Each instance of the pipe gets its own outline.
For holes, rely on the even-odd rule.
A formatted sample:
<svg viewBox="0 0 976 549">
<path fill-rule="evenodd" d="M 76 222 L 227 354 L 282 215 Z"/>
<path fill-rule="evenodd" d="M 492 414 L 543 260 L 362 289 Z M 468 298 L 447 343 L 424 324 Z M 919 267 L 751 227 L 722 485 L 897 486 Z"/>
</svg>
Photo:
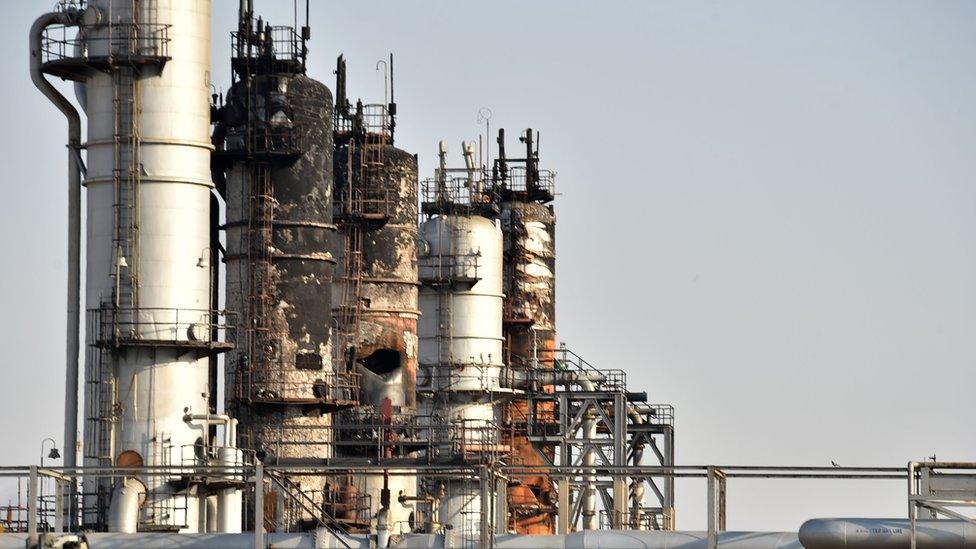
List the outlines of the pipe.
<svg viewBox="0 0 976 549">
<path fill-rule="evenodd" d="M 196 534 L 162 533 L 145 533 L 132 534 L 110 533 L 84 533 L 85 544 L 79 546 L 89 549 L 128 549 L 135 547 L 146 549 L 236 549 L 253 547 L 253 533 L 241 534 L 202 533 Z M 321 530 L 317 532 L 295 533 L 270 533 L 266 535 L 269 547 L 296 549 L 329 549 L 334 548 L 367 549 L 372 548 L 369 535 L 344 535 Z M 27 534 L 0 534 L 0 549 L 25 549 Z M 41 537 L 46 547 L 58 547 L 57 543 L 61 540 L 76 540 L 78 536 L 71 534 L 46 533 Z"/>
<path fill-rule="evenodd" d="M 899 549 L 911 547 L 912 526 L 910 520 L 906 519 L 829 518 L 808 520 L 799 529 L 799 539 L 805 549 Z M 976 525 L 968 521 L 956 520 L 919 520 L 916 524 L 916 533 L 917 549 L 960 549 L 976 547 Z"/>
<path fill-rule="evenodd" d="M 68 223 L 67 261 L 68 265 L 67 286 L 66 360 L 64 436 L 64 467 L 73 469 L 77 464 L 77 446 L 80 308 L 81 182 L 82 163 L 80 155 L 81 141 L 81 123 L 78 111 L 43 75 L 42 43 L 44 30 L 52 24 L 77 25 L 81 16 L 74 8 L 61 12 L 52 12 L 42 15 L 32 24 L 29 36 L 30 58 L 30 71 L 32 82 L 66 117 L 68 124 Z M 74 508 L 76 485 L 73 479 L 69 484 L 67 497 L 70 503 L 65 507 L 66 523 L 70 530 L 74 528 L 76 515 Z"/>
<path fill-rule="evenodd" d="M 585 490 L 582 499 L 582 526 L 584 530 L 597 530 L 596 503 L 596 481 L 595 470 L 589 469 L 586 478 Z M 596 414 L 590 410 L 585 415 L 582 421 L 582 435 L 585 440 L 594 440 L 597 436 L 597 429 Z M 582 457 L 582 466 L 587 467 L 595 466 L 596 456 L 593 447 L 587 449 Z"/>
<path fill-rule="evenodd" d="M 225 488 L 218 493 L 217 498 L 217 510 L 216 531 L 223 533 L 242 533 L 242 526 L 243 508 L 242 503 L 243 499 L 241 490 L 237 488 Z"/>
<path fill-rule="evenodd" d="M 601 530 L 592 532 L 582 531 L 567 535 L 553 535 L 533 536 L 506 534 L 495 534 L 493 546 L 498 549 L 582 549 L 611 547 L 617 549 L 707 549 L 707 532 L 685 532 Z M 88 549 L 110 549 L 136 547 L 151 549 L 232 549 L 253 546 L 253 534 L 189 534 L 155 533 L 121 534 L 115 533 L 89 533 L 85 535 Z M 348 547 L 365 549 L 371 547 L 371 536 L 363 534 L 339 534 L 323 529 L 308 533 L 267 533 L 267 540 L 272 547 L 306 548 L 310 549 Z M 718 548 L 723 549 L 803 549 L 795 533 L 737 532 L 720 532 L 718 536 Z M 438 549 L 454 546 L 446 542 L 444 534 L 404 534 L 393 547 L 400 549 L 418 548 Z M 1 534 L 0 549 L 24 548 L 26 534 Z M 460 541 L 456 533 L 452 535 L 454 545 Z M 57 539 L 58 534 L 51 534 L 51 539 Z"/>
<path fill-rule="evenodd" d="M 222 447 L 227 448 L 234 448 L 235 446 L 238 420 L 226 414 L 188 414 L 184 414 L 183 421 L 189 423 L 195 421 L 205 421 L 205 426 L 209 431 L 209 422 L 223 423 L 225 427 L 224 436 Z"/>
<path fill-rule="evenodd" d="M 205 503 L 205 522 L 204 527 L 199 530 L 202 532 L 211 533 L 215 533 L 219 532 L 218 527 L 218 496 L 211 494 L 203 498 Z"/>
<path fill-rule="evenodd" d="M 493 546 L 497 549 L 585 549 L 593 548 L 636 549 L 706 549 L 708 545 L 708 532 L 598 530 L 600 531 L 582 531 L 566 535 L 534 535 L 500 534 L 495 536 Z M 804 549 L 800 544 L 795 533 L 735 532 L 720 532 L 717 547 L 721 549 Z M 416 548 L 442 548 L 450 546 L 442 535 L 406 534 L 395 547 L 399 549 Z"/>
<path fill-rule="evenodd" d="M 243 507 L 243 490 L 238 487 L 228 487 L 219 491 L 216 497 L 216 515 L 214 519 L 216 531 L 222 533 L 242 533 Z M 223 466 L 238 467 L 243 466 L 243 453 L 239 448 L 225 446 L 217 449 L 217 456 L 218 464 Z M 236 420 L 232 419 L 230 423 L 231 434 L 236 433 Z M 232 481 L 240 479 L 231 474 L 228 479 Z"/>
<path fill-rule="evenodd" d="M 241 489 L 232 487 L 220 490 L 215 499 L 216 508 L 212 508 L 210 498 L 207 499 L 207 532 L 215 531 L 222 533 L 240 533 L 242 529 L 243 510 L 242 506 L 243 494 Z M 241 451 L 235 446 L 237 431 L 238 420 L 225 414 L 192 414 L 186 413 L 183 418 L 185 422 L 203 421 L 207 432 L 211 422 L 222 423 L 224 427 L 224 439 L 222 444 L 217 450 L 217 460 L 219 465 L 234 467 L 243 467 L 243 456 Z M 232 472 L 229 480 L 235 480 Z"/>
<path fill-rule="evenodd" d="M 138 531 L 139 515 L 139 510 L 146 498 L 146 486 L 139 480 L 133 477 L 123 477 L 116 484 L 111 501 L 108 519 L 108 528 L 110 532 L 133 534 Z"/>
<path fill-rule="evenodd" d="M 377 547 L 384 548 L 389 546 L 390 539 L 389 516 L 389 508 L 385 506 L 379 510 L 377 516 L 376 531 Z"/>
<path fill-rule="evenodd" d="M 630 489 L 631 500 L 632 502 L 634 528 L 638 530 L 643 530 L 643 502 L 645 494 L 644 483 L 642 478 L 633 478 Z M 643 443 L 638 443 L 634 448 L 630 457 L 632 465 L 637 466 L 641 465 L 644 447 Z M 634 424 L 639 426 L 644 424 L 644 418 L 634 406 L 626 406 L 627 414 Z"/>
</svg>

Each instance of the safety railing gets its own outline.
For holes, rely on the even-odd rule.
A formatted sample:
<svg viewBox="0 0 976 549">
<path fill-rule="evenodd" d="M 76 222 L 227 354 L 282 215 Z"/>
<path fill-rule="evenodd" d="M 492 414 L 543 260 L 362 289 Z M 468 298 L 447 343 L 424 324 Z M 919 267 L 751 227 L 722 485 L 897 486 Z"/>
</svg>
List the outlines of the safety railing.
<svg viewBox="0 0 976 549">
<path fill-rule="evenodd" d="M 222 144 L 218 144 L 217 155 L 254 158 L 273 157 L 294 157 L 302 154 L 304 142 L 304 134 L 301 125 L 291 123 L 283 124 L 271 124 L 263 122 L 252 128 L 231 128 L 227 133 Z"/>
<path fill-rule="evenodd" d="M 480 252 L 472 253 L 438 253 L 421 257 L 418 262 L 419 278 L 422 282 L 430 285 L 473 284 L 480 280 L 479 270 L 480 266 Z"/>
<path fill-rule="evenodd" d="M 103 24 L 76 26 L 53 25 L 45 29 L 42 37 L 41 52 L 42 62 L 46 64 L 70 61 L 75 63 L 88 64 L 96 68 L 125 64 L 137 64 L 149 62 L 162 62 L 169 59 L 170 25 L 156 23 L 112 22 Z"/>
<path fill-rule="evenodd" d="M 527 199 L 545 202 L 553 200 L 555 196 L 555 172 L 548 170 L 536 170 L 536 176 L 531 178 L 525 166 L 514 166 L 509 168 L 506 179 L 502 181 L 496 181 L 494 187 L 496 192 L 503 197 L 507 195 L 518 194 Z"/>
<path fill-rule="evenodd" d="M 491 186 L 487 184 L 482 170 L 475 170 L 468 176 L 456 177 L 434 178 L 425 179 L 421 183 L 421 200 L 423 212 L 427 215 L 457 213 L 476 213 L 483 210 L 495 208 L 499 200 L 498 195 Z"/>
<path fill-rule="evenodd" d="M 627 390 L 626 371 L 619 369 L 603 369 L 597 368 L 572 351 L 562 345 L 554 351 L 554 369 L 559 370 L 568 370 L 577 372 L 591 382 L 601 391 L 621 392 Z"/>
<path fill-rule="evenodd" d="M 232 31 L 231 36 L 231 50 L 237 59 L 257 59 L 270 56 L 279 61 L 294 61 L 301 60 L 304 55 L 304 43 L 301 36 L 292 26 L 271 26 L 262 29 L 252 30 L 248 32 Z"/>
<path fill-rule="evenodd" d="M 337 134 L 360 134 L 366 136 L 372 135 L 379 139 L 366 140 L 366 146 L 382 146 L 388 143 L 391 132 L 390 126 L 393 119 L 386 105 L 373 103 L 367 104 L 359 102 L 347 113 L 340 113 L 344 106 L 337 105 L 337 115 L 344 114 L 340 116 L 336 116 L 334 122 Z"/>
<path fill-rule="evenodd" d="M 361 381 L 361 374 L 348 372 L 304 371 L 291 368 L 284 368 L 267 371 L 257 370 L 244 374 L 242 395 L 253 404 L 310 405 L 333 405 L 339 407 L 355 406 L 358 402 L 358 397 Z"/>
<path fill-rule="evenodd" d="M 337 188 L 334 197 L 334 212 L 336 219 L 340 221 L 349 220 L 384 220 L 390 216 L 396 206 L 397 196 L 391 189 L 374 186 L 355 185 L 350 188 L 348 185 Z"/>
<path fill-rule="evenodd" d="M 236 333 L 236 314 L 225 310 L 165 308 L 121 308 L 106 305 L 86 311 L 89 329 L 88 344 L 95 347 L 108 348 L 117 348 L 125 346 L 163 346 L 196 347 L 223 350 L 232 348 Z"/>
<path fill-rule="evenodd" d="M 0 490 L 7 494 L 20 483 L 20 499 L 6 508 L 0 508 L 0 523 L 11 530 L 20 530 L 35 534 L 68 530 L 72 508 L 80 511 L 86 494 L 77 494 L 74 501 L 65 497 L 69 484 L 78 485 L 83 478 L 96 483 L 100 479 L 112 480 L 134 476 L 147 480 L 147 484 L 159 483 L 152 480 L 190 473 L 197 478 L 221 478 L 233 475 L 246 479 L 245 493 L 254 498 L 254 485 L 271 486 L 269 476 L 281 478 L 297 476 L 321 478 L 323 483 L 350 475 L 385 474 L 429 479 L 437 484 L 450 479 L 504 478 L 510 482 L 547 473 L 556 483 L 563 482 L 572 490 L 578 491 L 585 485 L 584 476 L 596 476 L 600 484 L 608 480 L 653 477 L 668 479 L 694 479 L 705 482 L 720 472 L 723 478 L 748 480 L 774 479 L 830 481 L 843 480 L 897 482 L 903 487 L 910 478 L 915 484 L 923 473 L 918 467 L 848 467 L 740 466 L 678 466 L 656 467 L 634 466 L 607 467 L 496 465 L 473 464 L 453 465 L 396 464 L 328 465 L 266 465 L 256 462 L 242 466 L 151 467 L 131 468 L 109 467 L 84 467 L 70 468 L 26 466 L 0 467 Z M 635 528 L 632 515 L 634 502 L 628 497 L 603 524 L 612 524 L 614 516 L 622 521 L 621 528 Z M 266 524 L 265 506 L 247 505 L 245 511 L 251 524 Z M 725 521 L 714 515 L 710 520 L 709 529 L 714 530 Z M 642 507 L 645 515 L 653 515 L 656 509 Z M 945 464 L 934 464 L 933 471 L 944 470 Z M 960 467 L 975 468 L 976 464 L 952 464 Z M 960 484 L 971 484 L 969 478 L 958 479 Z M 716 496 L 724 499 L 726 492 L 721 490 Z M 451 496 L 449 482 L 444 497 Z M 352 505 L 362 510 L 362 502 Z M 715 508 L 726 509 L 724 502 Z M 330 502 L 329 497 L 323 497 L 321 501 Z M 575 496 L 565 499 L 571 504 Z M 489 499 L 483 505 L 494 505 Z M 311 508 L 307 500 L 302 506 Z M 652 528 L 651 523 L 639 522 Z M 337 497 L 337 504 L 344 499 Z"/>
</svg>

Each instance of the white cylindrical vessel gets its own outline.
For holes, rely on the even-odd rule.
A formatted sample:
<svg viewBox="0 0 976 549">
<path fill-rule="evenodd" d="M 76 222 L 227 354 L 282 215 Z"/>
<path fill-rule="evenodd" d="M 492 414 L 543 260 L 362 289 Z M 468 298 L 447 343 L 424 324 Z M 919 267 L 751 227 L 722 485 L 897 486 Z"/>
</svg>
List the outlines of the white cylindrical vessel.
<svg viewBox="0 0 976 549">
<path fill-rule="evenodd" d="M 481 216 L 440 215 L 423 222 L 420 232 L 425 252 L 419 263 L 420 278 L 424 283 L 420 296 L 421 315 L 419 328 L 420 350 L 418 384 L 424 386 L 434 396 L 423 402 L 422 413 L 427 415 L 435 445 L 447 444 L 440 452 L 453 454 L 465 459 L 480 459 L 498 448 L 500 418 L 496 401 L 501 388 L 500 377 L 503 364 L 503 294 L 502 290 L 503 238 L 499 224 Z M 460 479 L 443 481 L 431 480 L 426 481 L 428 494 L 444 489 L 438 512 L 438 521 L 466 537 L 476 536 L 482 527 L 481 485 L 477 480 Z"/>
<path fill-rule="evenodd" d="M 199 426 L 182 421 L 186 411 L 204 413 L 209 409 L 208 348 L 211 300 L 210 197 L 210 39 L 211 5 L 210 0 L 155 0 L 147 3 L 122 0 L 90 0 L 83 30 L 89 58 L 105 57 L 111 48 L 114 57 L 130 60 L 95 73 L 84 83 L 85 109 L 88 116 L 87 233 L 87 294 L 89 343 L 103 343 L 89 354 L 86 371 L 86 465 L 116 465 L 119 455 L 148 466 L 196 464 L 195 448 L 208 436 Z M 147 499 L 139 521 L 153 526 L 191 532 L 199 528 L 193 498 L 168 484 L 169 477 L 146 477 Z M 86 491 L 92 492 L 97 485 L 86 481 Z"/>
<path fill-rule="evenodd" d="M 420 322 L 420 363 L 425 375 L 433 374 L 433 384 L 439 389 L 457 392 L 487 392 L 499 387 L 500 370 L 503 364 L 502 307 L 502 233 L 497 223 L 480 216 L 444 216 L 433 217 L 422 224 L 420 232 L 427 249 L 419 264 L 420 276 L 424 281 L 443 280 L 441 284 L 425 287 L 420 297 L 422 315 Z"/>
</svg>

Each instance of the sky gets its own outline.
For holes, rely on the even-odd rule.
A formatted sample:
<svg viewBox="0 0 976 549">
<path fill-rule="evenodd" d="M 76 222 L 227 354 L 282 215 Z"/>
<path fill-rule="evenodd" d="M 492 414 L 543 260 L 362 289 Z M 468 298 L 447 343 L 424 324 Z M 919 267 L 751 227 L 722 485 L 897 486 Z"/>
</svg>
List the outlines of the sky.
<svg viewBox="0 0 976 549">
<path fill-rule="evenodd" d="M 398 107 L 397 146 L 419 154 L 422 179 L 433 174 L 438 140 L 447 139 L 459 164 L 461 139 L 477 139 L 479 108 L 491 109 L 491 127 L 506 127 L 511 148 L 522 128 L 541 130 L 542 166 L 556 170 L 558 338 L 597 367 L 625 369 L 631 388 L 675 406 L 678 464 L 898 466 L 936 454 L 940 460 L 975 460 L 976 374 L 976 108 L 976 3 L 956 1 L 531 1 L 312 1 L 309 74 L 333 87 L 335 56 L 343 51 L 348 59 L 350 95 L 382 100 L 383 80 L 374 63 L 394 51 Z M 65 122 L 33 87 L 28 76 L 27 30 L 35 17 L 52 6 L 52 0 L 22 0 L 6 6 L 0 72 L 7 75 L 0 149 L 7 181 L 0 207 L 0 231 L 7 251 L 0 274 L 0 294 L 6 314 L 0 316 L 1 464 L 36 462 L 43 437 L 62 437 L 66 253 Z M 796 530 L 805 519 L 816 516 L 906 516 L 904 483 L 732 480 L 729 487 L 729 529 Z M 236 0 L 214 0 L 214 78 L 227 89 L 230 30 L 235 26 Z M 677 487 L 679 528 L 704 527 L 705 483 L 683 480 Z M 256 8 L 275 24 L 291 24 L 291 1 L 256 0 Z"/>
</svg>

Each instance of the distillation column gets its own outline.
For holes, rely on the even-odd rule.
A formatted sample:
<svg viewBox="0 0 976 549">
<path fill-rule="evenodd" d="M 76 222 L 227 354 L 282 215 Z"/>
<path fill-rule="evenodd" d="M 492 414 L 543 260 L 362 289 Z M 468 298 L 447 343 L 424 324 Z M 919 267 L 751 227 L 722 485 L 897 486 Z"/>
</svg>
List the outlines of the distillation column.
<svg viewBox="0 0 976 549">
<path fill-rule="evenodd" d="M 253 450 L 266 463 L 328 458 L 333 456 L 332 411 L 354 403 L 356 386 L 346 377 L 333 372 L 331 356 L 331 297 L 334 260 L 330 248 L 335 227 L 332 222 L 333 147 L 332 140 L 333 97 L 326 85 L 304 75 L 304 41 L 289 27 L 264 27 L 245 11 L 234 44 L 235 81 L 221 110 L 214 136 L 222 166 L 227 208 L 227 305 L 241 314 L 236 349 L 227 357 L 225 406 L 241 420 L 240 445 Z M 314 477 L 289 477 L 281 491 L 322 504 L 322 480 Z M 283 529 L 311 519 L 305 511 L 288 514 L 279 509 Z"/>
<path fill-rule="evenodd" d="M 88 116 L 87 257 L 88 356 L 85 379 L 85 466 L 162 466 L 195 465 L 206 459 L 193 449 L 209 446 L 211 434 L 204 425 L 184 419 L 187 414 L 210 414 L 209 355 L 221 346 L 212 340 L 215 315 L 211 310 L 210 173 L 210 0 L 188 0 L 91 0 L 79 36 L 84 42 L 77 60 L 93 69 L 79 87 L 79 97 Z M 148 527 L 191 532 L 200 530 L 198 487 L 174 478 L 157 476 L 140 479 L 145 493 L 137 523 Z M 96 528 L 105 527 L 109 485 L 87 479 L 85 524 Z"/>
<path fill-rule="evenodd" d="M 340 255 L 340 275 L 333 301 L 334 309 L 344 320 L 341 354 L 360 382 L 359 407 L 340 413 L 341 452 L 345 457 L 384 460 L 406 457 L 404 451 L 409 442 L 397 440 L 404 432 L 400 427 L 412 426 L 416 405 L 416 383 L 418 352 L 417 325 L 419 314 L 417 260 L 417 195 L 418 173 L 416 156 L 383 142 L 374 135 L 356 149 L 355 145 L 341 147 L 336 154 L 337 189 L 337 214 L 343 216 L 343 244 L 334 247 Z M 388 510 L 392 534 L 403 533 L 414 507 L 398 501 L 398 495 L 416 496 L 416 478 L 405 475 L 389 476 L 371 474 L 352 478 L 345 491 L 351 489 L 368 504 L 373 529 L 380 511 L 384 484 L 392 495 Z M 388 432 L 387 441 L 362 440 L 362 433 L 377 433 L 380 427 Z M 362 443 L 360 447 L 351 442 L 354 437 Z M 380 455 L 374 455 L 378 446 L 383 448 Z M 346 500 L 346 506 L 357 504 Z"/>
<path fill-rule="evenodd" d="M 430 397 L 423 403 L 431 425 L 431 436 L 437 444 L 442 439 L 441 430 L 446 430 L 446 442 L 454 460 L 472 456 L 479 460 L 498 449 L 500 413 L 497 401 L 501 388 L 502 354 L 502 233 L 498 223 L 481 216 L 442 213 L 425 221 L 420 230 L 424 251 L 420 258 L 420 275 L 424 285 L 421 290 L 420 353 L 421 382 Z M 440 501 L 438 521 L 466 537 L 475 535 L 491 525 L 482 524 L 480 483 L 476 480 L 459 479 L 455 480 L 426 480 L 425 485 L 428 494 L 436 494 Z"/>
<path fill-rule="evenodd" d="M 521 140 L 525 145 L 525 159 L 505 159 L 504 130 L 499 130 L 498 141 L 500 157 L 496 168 L 495 189 L 501 200 L 499 217 L 503 228 L 505 247 L 505 329 L 508 363 L 514 371 L 530 373 L 534 370 L 554 368 L 556 340 L 555 323 L 555 216 L 551 202 L 554 198 L 554 177 L 552 172 L 538 169 L 538 150 L 532 129 L 527 129 Z M 554 508 L 557 502 L 552 481 L 547 475 L 522 478 L 520 483 L 509 488 L 508 503 L 516 532 L 526 534 L 554 534 L 556 526 Z M 514 426 L 513 452 L 524 465 L 542 466 L 544 461 L 522 427 L 529 417 L 528 402 L 514 399 L 509 408 L 509 424 Z M 534 421 L 539 424 L 556 422 L 551 404 L 545 403 L 535 411 Z M 552 448 L 543 448 L 544 452 L 552 452 Z"/>
</svg>

